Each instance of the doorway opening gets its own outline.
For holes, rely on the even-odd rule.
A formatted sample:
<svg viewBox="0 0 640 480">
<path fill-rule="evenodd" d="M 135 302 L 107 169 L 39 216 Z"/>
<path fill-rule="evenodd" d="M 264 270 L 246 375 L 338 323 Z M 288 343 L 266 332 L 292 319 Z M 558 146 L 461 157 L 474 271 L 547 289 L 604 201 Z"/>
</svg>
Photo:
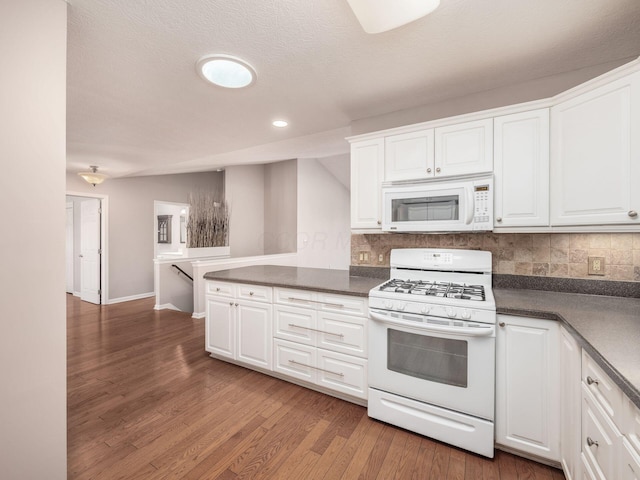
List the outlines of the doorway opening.
<svg viewBox="0 0 640 480">
<path fill-rule="evenodd" d="M 108 256 L 107 239 L 108 197 L 104 195 L 71 192 L 67 192 L 66 200 L 67 210 L 67 253 L 66 260 L 67 282 L 67 292 L 79 297 L 84 301 L 100 305 L 108 303 Z"/>
</svg>

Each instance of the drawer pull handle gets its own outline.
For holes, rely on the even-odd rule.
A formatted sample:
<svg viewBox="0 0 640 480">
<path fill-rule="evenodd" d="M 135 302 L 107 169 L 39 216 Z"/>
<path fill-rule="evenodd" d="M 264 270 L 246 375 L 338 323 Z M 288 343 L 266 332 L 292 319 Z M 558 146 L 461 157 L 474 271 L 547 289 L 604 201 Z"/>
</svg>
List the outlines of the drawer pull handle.
<svg viewBox="0 0 640 480">
<path fill-rule="evenodd" d="M 252 292 L 251 290 L 249 293 L 250 296 L 253 296 L 254 294 L 253 290 Z"/>
<path fill-rule="evenodd" d="M 339 333 L 335 333 L 312 328 L 289 323 L 288 326 L 294 328 L 298 328 L 312 331 L 322 333 L 340 337 L 340 338 L 344 338 L 344 334 Z"/>
<path fill-rule="evenodd" d="M 220 287 L 216 287 L 216 291 L 219 292 L 221 290 Z"/>
<path fill-rule="evenodd" d="M 597 448 L 599 445 L 600 444 L 596 441 L 595 441 L 589 437 L 587 437 L 586 442 L 587 440 L 587 445 L 590 447 L 595 445 Z"/>
<path fill-rule="evenodd" d="M 638 213 L 636 211 L 632 210 L 628 212 L 628 216 L 632 218 L 634 218 L 638 216 Z"/>
<path fill-rule="evenodd" d="M 288 297 L 289 302 L 290 301 L 297 302 L 304 302 L 313 303 L 340 308 L 344 308 L 344 305 L 342 304 L 318 301 L 306 299 L 301 299 L 293 297 Z"/>
<path fill-rule="evenodd" d="M 337 376 L 344 377 L 344 373 L 335 372 L 317 367 L 312 366 L 301 363 L 294 360 L 289 360 L 289 363 L 295 365 L 301 366 L 312 369 L 332 374 Z"/>
<path fill-rule="evenodd" d="M 590 385 L 594 384 L 599 385 L 599 381 L 597 379 L 593 379 L 593 378 L 589 376 L 588 375 L 586 380 L 588 385 Z"/>
</svg>

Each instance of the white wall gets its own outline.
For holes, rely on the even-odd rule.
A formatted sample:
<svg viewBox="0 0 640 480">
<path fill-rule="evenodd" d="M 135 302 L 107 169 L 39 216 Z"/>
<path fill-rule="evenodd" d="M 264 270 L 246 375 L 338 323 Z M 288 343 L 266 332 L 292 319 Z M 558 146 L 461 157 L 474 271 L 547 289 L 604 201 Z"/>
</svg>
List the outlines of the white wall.
<svg viewBox="0 0 640 480">
<path fill-rule="evenodd" d="M 458 115 L 519 103 L 546 98 L 555 95 L 635 59 L 633 57 L 537 79 L 518 84 L 506 86 L 465 96 L 394 112 L 378 116 L 358 120 L 351 122 L 351 134 L 355 135 Z"/>
<path fill-rule="evenodd" d="M 243 165 L 227 167 L 225 174 L 225 196 L 229 209 L 229 244 L 231 257 L 242 257 L 264 255 L 264 203 L 265 193 L 264 188 L 265 182 L 264 165 Z"/>
<path fill-rule="evenodd" d="M 0 158 L 3 164 L 0 179 L 0 202 L 3 206 L 3 230 L 0 236 L 0 382 L 2 386 L 0 401 L 0 474 L 3 479 L 66 479 L 66 347 L 65 290 L 65 222 L 66 24 L 67 4 L 61 0 L 21 0 L 0 2 L 0 127 Z"/>
<path fill-rule="evenodd" d="M 154 201 L 188 203 L 188 193 L 203 190 L 224 192 L 224 174 L 215 172 L 108 179 L 103 183 L 94 187 L 73 173 L 67 174 L 67 191 L 107 195 L 109 200 L 108 237 L 108 270 L 109 274 L 108 287 L 109 301 L 140 295 L 152 294 L 154 290 L 153 258 L 156 239 L 154 227 L 155 220 L 154 209 Z"/>
<path fill-rule="evenodd" d="M 297 190 L 298 202 L 297 222 L 298 228 L 298 266 L 323 268 L 348 269 L 350 262 L 350 193 L 341 180 L 349 177 L 350 155 L 341 155 L 319 161 L 315 159 L 298 159 L 298 186 Z M 335 173 L 329 171 L 322 162 L 330 164 Z"/>
<path fill-rule="evenodd" d="M 265 165 L 264 229 L 264 255 L 296 252 L 297 223 L 297 160 L 289 160 Z"/>
</svg>

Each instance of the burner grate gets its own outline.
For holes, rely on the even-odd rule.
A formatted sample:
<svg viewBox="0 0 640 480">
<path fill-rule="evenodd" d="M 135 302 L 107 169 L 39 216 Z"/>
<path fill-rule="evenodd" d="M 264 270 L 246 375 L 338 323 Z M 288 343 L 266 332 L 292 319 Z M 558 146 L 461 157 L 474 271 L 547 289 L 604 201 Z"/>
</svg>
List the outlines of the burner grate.
<svg viewBox="0 0 640 480">
<path fill-rule="evenodd" d="M 485 293 L 484 286 L 480 285 L 475 285 L 461 284 L 449 282 L 435 282 L 419 280 L 408 280 L 392 279 L 379 287 L 379 290 L 385 292 L 392 292 L 428 296 L 451 298 L 476 301 L 485 301 Z"/>
</svg>

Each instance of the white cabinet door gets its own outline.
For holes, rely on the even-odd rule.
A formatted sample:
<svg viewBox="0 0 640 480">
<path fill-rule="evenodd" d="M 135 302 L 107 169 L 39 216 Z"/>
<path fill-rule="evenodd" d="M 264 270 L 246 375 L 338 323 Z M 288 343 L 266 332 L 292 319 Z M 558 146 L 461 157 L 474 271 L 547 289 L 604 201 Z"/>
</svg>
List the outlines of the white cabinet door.
<svg viewBox="0 0 640 480">
<path fill-rule="evenodd" d="M 255 302 L 238 301 L 234 306 L 235 309 L 237 329 L 237 360 L 248 364 L 253 365 L 270 370 L 272 369 L 272 316 L 272 305 Z"/>
<path fill-rule="evenodd" d="M 494 118 L 494 174 L 495 196 L 495 227 L 549 226 L 549 109 L 541 109 L 533 111 L 498 117 Z"/>
<path fill-rule="evenodd" d="M 640 224 L 640 189 L 637 185 L 640 171 L 640 71 L 555 106 L 551 110 L 551 225 L 561 225 Z"/>
<path fill-rule="evenodd" d="M 581 405 L 581 349 L 571 334 L 566 329 L 560 327 L 560 345 L 559 360 L 560 376 L 560 447 L 561 465 L 567 480 L 579 480 L 581 471 L 580 453 L 581 445 L 580 427 L 581 421 L 580 409 Z"/>
<path fill-rule="evenodd" d="M 235 308 L 232 299 L 217 298 L 210 296 L 206 296 L 206 316 L 205 329 L 206 343 L 205 347 L 208 352 L 233 359 L 235 356 L 235 341 L 236 337 L 235 324 Z"/>
<path fill-rule="evenodd" d="M 385 138 L 385 171 L 384 180 L 389 181 L 419 179 L 434 176 L 434 129 L 428 129 L 425 130 L 389 136 Z"/>
<path fill-rule="evenodd" d="M 381 229 L 381 182 L 383 177 L 384 161 L 384 138 L 351 143 L 351 229 Z"/>
<path fill-rule="evenodd" d="M 491 172 L 493 168 L 493 118 L 436 128 L 435 132 L 435 177 L 444 176 Z"/>
<path fill-rule="evenodd" d="M 496 342 L 496 443 L 551 460 L 559 461 L 558 347 L 558 325 L 555 321 L 535 319 L 505 315 L 499 315 Z"/>
</svg>

